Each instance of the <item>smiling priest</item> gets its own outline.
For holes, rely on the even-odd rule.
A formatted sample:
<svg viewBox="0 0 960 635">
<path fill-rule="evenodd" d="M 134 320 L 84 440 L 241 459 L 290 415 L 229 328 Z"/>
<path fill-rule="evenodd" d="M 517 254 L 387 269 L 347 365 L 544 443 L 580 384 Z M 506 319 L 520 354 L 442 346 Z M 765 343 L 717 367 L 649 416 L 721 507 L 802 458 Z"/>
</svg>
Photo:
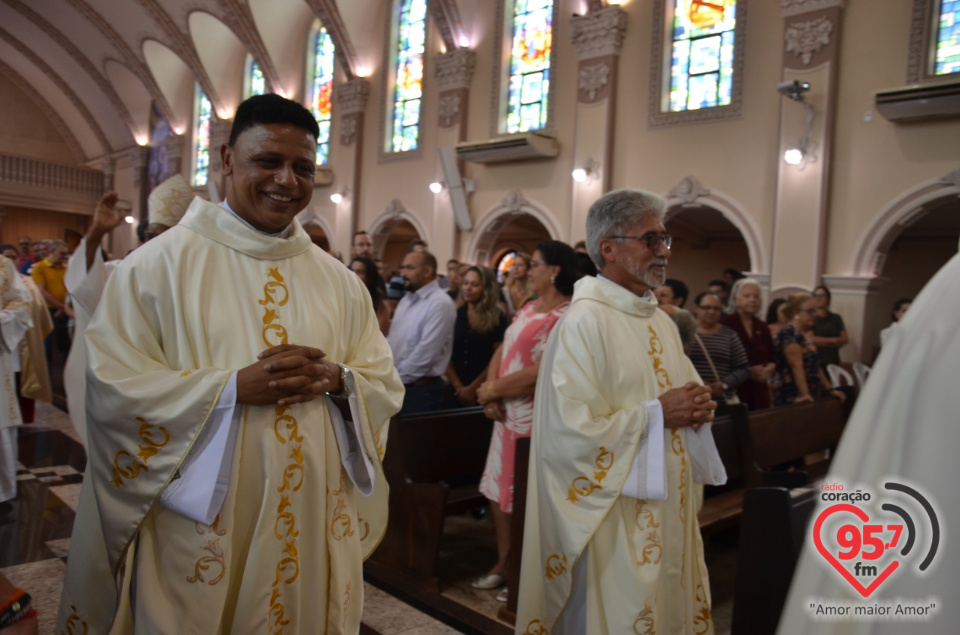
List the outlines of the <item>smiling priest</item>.
<svg viewBox="0 0 960 635">
<path fill-rule="evenodd" d="M 76 520 L 57 632 L 124 633 L 354 633 L 359 630 L 363 597 L 362 560 L 377 546 L 386 525 L 387 491 L 380 461 L 386 441 L 386 423 L 402 402 L 403 390 L 364 287 L 352 272 L 314 246 L 295 217 L 312 199 L 318 125 L 305 108 L 275 94 L 250 98 L 238 107 L 228 145 L 221 149 L 227 196 L 220 206 L 196 198 L 179 224 L 130 255 L 113 275 L 87 333 L 88 361 L 87 415 L 89 460 Z"/>
</svg>

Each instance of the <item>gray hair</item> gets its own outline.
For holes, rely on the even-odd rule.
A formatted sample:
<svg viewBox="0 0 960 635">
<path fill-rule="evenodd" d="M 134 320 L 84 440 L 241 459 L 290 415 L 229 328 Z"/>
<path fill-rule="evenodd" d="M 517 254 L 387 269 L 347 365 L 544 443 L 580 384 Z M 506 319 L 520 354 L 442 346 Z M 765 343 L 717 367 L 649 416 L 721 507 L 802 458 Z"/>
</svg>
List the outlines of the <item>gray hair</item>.
<svg viewBox="0 0 960 635">
<path fill-rule="evenodd" d="M 632 189 L 621 189 L 607 193 L 592 204 L 589 210 L 586 225 L 586 245 L 589 256 L 599 271 L 603 271 L 606 264 L 600 251 L 600 241 L 625 231 L 647 214 L 652 214 L 662 221 L 666 212 L 666 201 L 661 197 L 650 192 Z"/>
<path fill-rule="evenodd" d="M 47 245 L 50 251 L 54 251 L 62 247 L 70 247 L 66 242 L 62 240 L 49 239 L 44 241 Z"/>
<path fill-rule="evenodd" d="M 757 280 L 749 277 L 745 277 L 737 280 L 733 285 L 730 291 L 728 299 L 728 305 L 725 310 L 725 313 L 732 314 L 736 313 L 736 298 L 744 287 L 749 286 L 756 286 L 761 293 L 762 296 L 762 287 Z M 761 298 L 761 305 L 762 303 L 762 297 Z"/>
</svg>

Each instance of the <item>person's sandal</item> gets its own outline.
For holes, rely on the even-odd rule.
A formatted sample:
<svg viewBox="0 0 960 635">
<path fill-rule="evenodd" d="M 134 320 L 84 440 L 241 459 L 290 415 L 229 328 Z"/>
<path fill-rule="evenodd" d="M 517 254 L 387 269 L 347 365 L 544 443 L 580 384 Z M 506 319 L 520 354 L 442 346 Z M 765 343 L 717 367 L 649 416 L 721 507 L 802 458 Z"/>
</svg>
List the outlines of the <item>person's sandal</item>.
<svg viewBox="0 0 960 635">
<path fill-rule="evenodd" d="M 488 590 L 495 589 L 503 585 L 506 581 L 504 576 L 497 574 L 488 574 L 476 579 L 472 584 L 473 588 Z"/>
</svg>

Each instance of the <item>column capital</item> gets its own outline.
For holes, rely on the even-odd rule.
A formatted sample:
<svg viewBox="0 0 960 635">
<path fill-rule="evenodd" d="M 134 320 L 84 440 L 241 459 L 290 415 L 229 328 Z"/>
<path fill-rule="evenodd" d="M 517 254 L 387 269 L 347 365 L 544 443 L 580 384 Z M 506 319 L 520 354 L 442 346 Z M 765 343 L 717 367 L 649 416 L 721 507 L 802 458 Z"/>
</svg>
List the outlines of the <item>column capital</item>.
<svg viewBox="0 0 960 635">
<path fill-rule="evenodd" d="M 791 17 L 824 9 L 835 8 L 845 9 L 846 0 L 781 0 L 781 8 L 783 17 Z"/>
<path fill-rule="evenodd" d="M 461 89 L 469 89 L 475 67 L 476 54 L 473 50 L 465 48 L 457 48 L 434 58 L 434 77 L 436 78 L 439 92 Z"/>
<path fill-rule="evenodd" d="M 627 25 L 627 13 L 617 6 L 611 6 L 598 11 L 594 11 L 582 16 L 575 16 L 571 19 L 572 33 L 571 39 L 576 51 L 578 61 L 608 56 L 619 56 Z"/>
<path fill-rule="evenodd" d="M 356 114 L 364 112 L 366 104 L 370 91 L 370 84 L 368 80 L 363 78 L 358 77 L 337 85 L 334 88 L 334 97 L 338 106 L 341 115 Z"/>
</svg>

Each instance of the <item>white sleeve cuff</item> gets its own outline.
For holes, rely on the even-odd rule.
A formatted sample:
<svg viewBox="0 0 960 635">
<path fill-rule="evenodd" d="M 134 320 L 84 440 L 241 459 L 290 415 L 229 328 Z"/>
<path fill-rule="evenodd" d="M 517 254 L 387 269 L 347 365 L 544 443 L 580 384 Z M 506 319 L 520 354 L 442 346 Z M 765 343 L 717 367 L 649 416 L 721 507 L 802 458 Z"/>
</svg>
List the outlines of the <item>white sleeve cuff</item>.
<svg viewBox="0 0 960 635">
<path fill-rule="evenodd" d="M 175 478 L 161 494 L 160 503 L 166 508 L 206 525 L 212 524 L 220 510 L 230 483 L 237 430 L 239 426 L 239 415 L 242 409 L 236 408 L 237 388 L 237 375 L 235 371 L 228 380 L 203 431 L 178 471 L 179 478 Z"/>
<path fill-rule="evenodd" d="M 640 442 L 621 492 L 621 495 L 644 500 L 667 500 L 664 457 L 664 423 L 662 406 L 658 398 L 642 403 L 646 413 L 646 424 L 641 435 Z"/>
<path fill-rule="evenodd" d="M 362 495 L 369 496 L 373 493 L 375 481 L 375 474 L 374 467 L 366 451 L 363 441 L 363 433 L 357 395 L 353 394 L 348 399 L 351 421 L 345 422 L 341 411 L 329 396 L 325 397 L 329 413 L 340 452 L 341 462 L 347 474 Z"/>
<path fill-rule="evenodd" d="M 721 485 L 727 482 L 727 476 L 723 463 L 716 446 L 712 433 L 712 422 L 702 425 L 697 431 L 690 427 L 685 428 L 685 438 L 687 451 L 691 461 L 691 470 L 694 482 L 700 484 Z"/>
</svg>

